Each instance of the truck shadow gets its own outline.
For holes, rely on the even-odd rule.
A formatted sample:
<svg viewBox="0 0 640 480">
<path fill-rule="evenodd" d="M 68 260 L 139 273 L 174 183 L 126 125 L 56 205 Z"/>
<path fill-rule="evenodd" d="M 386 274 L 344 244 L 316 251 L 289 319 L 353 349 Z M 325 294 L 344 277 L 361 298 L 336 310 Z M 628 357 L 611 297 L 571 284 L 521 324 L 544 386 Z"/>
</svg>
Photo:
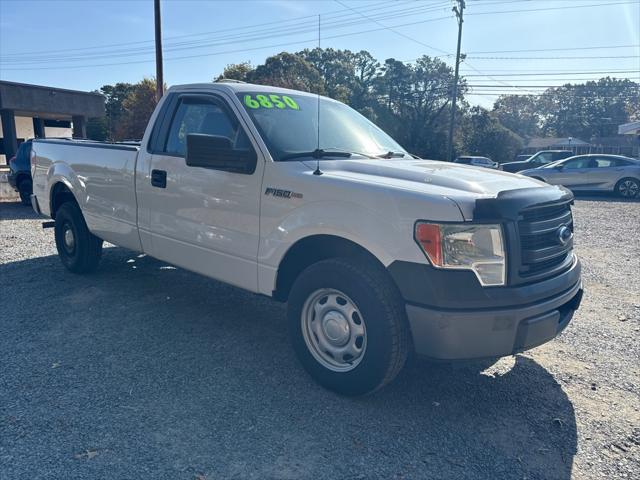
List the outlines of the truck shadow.
<svg viewBox="0 0 640 480">
<path fill-rule="evenodd" d="M 46 219 L 35 212 L 31 206 L 25 206 L 19 201 L 8 201 L 4 200 L 0 202 L 0 220 L 33 219 L 41 218 Z"/>
<path fill-rule="evenodd" d="M 0 265 L 0 278 L 13 289 L 2 301 L 0 352 L 5 388 L 0 389 L 5 451 L 13 460 L 16 473 L 46 466 L 33 464 L 39 458 L 79 477 L 95 477 L 108 468 L 114 478 L 132 477 L 141 472 L 152 477 L 191 478 L 200 474 L 210 478 L 458 478 L 481 479 L 523 478 L 570 479 L 577 446 L 576 418 L 572 403 L 550 372 L 529 357 L 521 354 L 497 375 L 486 372 L 486 362 L 451 365 L 413 361 L 393 384 L 369 398 L 343 398 L 317 386 L 298 365 L 287 338 L 283 305 L 119 248 L 107 248 L 99 272 L 82 278 L 65 272 L 54 255 Z M 94 449 L 99 453 L 89 462 L 78 462 L 74 453 Z"/>
</svg>

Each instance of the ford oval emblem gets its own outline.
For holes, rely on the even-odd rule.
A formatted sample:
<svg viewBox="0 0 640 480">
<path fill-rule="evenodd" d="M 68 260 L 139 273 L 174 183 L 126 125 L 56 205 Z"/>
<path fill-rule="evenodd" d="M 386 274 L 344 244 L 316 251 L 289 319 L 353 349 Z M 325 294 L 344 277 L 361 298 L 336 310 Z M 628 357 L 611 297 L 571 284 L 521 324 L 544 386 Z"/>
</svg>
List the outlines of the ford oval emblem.
<svg viewBox="0 0 640 480">
<path fill-rule="evenodd" d="M 565 245 L 570 241 L 573 235 L 572 231 L 566 226 L 561 226 L 557 231 L 557 238 L 559 243 L 564 246 Z"/>
</svg>

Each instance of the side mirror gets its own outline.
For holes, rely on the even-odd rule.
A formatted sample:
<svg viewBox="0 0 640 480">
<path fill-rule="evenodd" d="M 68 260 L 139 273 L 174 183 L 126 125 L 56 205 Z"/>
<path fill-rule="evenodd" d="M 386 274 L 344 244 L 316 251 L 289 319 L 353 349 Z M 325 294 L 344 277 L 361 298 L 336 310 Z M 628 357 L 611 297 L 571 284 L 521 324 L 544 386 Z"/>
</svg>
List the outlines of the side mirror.
<svg viewBox="0 0 640 480">
<path fill-rule="evenodd" d="M 561 171 L 565 168 L 564 167 L 561 163 L 560 165 L 557 165 L 553 168 L 556 170 Z"/>
<path fill-rule="evenodd" d="M 187 135 L 187 141 L 186 164 L 193 167 L 200 167 L 239 173 L 252 174 L 255 170 L 257 158 L 255 151 L 251 148 L 244 150 L 233 149 L 231 141 L 229 138 L 222 136 L 192 133 Z"/>
</svg>

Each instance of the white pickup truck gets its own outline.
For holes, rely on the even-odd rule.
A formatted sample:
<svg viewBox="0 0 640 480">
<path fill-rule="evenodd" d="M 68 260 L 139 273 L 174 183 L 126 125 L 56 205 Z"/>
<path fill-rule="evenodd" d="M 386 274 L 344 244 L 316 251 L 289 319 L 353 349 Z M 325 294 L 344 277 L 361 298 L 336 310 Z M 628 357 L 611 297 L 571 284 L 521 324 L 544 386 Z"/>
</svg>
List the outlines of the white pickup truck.
<svg viewBox="0 0 640 480">
<path fill-rule="evenodd" d="M 411 352 L 434 359 L 449 360 L 507 356 L 550 341 L 567 326 L 582 297 L 580 264 L 573 252 L 572 194 L 565 189 L 501 171 L 415 158 L 375 125 L 341 102 L 303 92 L 249 84 L 223 82 L 172 87 L 158 104 L 140 145 L 64 140 L 34 140 L 32 153 L 33 209 L 55 220 L 55 240 L 63 264 L 74 273 L 95 271 L 101 256 L 103 240 L 274 299 L 287 302 L 290 332 L 295 351 L 307 371 L 323 386 L 350 396 L 376 391 L 395 377 Z"/>
</svg>

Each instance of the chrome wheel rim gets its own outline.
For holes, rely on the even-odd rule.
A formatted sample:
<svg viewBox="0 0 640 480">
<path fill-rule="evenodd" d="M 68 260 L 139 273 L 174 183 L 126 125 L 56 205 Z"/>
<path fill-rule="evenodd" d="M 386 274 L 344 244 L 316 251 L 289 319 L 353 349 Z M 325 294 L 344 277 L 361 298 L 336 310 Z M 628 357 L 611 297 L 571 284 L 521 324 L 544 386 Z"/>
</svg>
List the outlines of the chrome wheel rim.
<svg viewBox="0 0 640 480">
<path fill-rule="evenodd" d="M 638 184 L 631 180 L 627 180 L 622 182 L 619 188 L 620 194 L 625 197 L 634 197 L 638 194 L 639 188 Z"/>
<path fill-rule="evenodd" d="M 346 294 L 334 289 L 320 289 L 312 293 L 306 300 L 302 310 L 301 324 L 304 340 L 308 349 L 317 361 L 327 369 L 338 372 L 345 372 L 355 369 L 361 361 L 366 350 L 367 340 L 365 323 L 362 315 L 354 302 Z"/>
<path fill-rule="evenodd" d="M 75 246 L 75 238 L 73 230 L 69 224 L 65 224 L 63 232 L 63 240 L 65 249 L 69 253 L 73 253 Z"/>
</svg>

